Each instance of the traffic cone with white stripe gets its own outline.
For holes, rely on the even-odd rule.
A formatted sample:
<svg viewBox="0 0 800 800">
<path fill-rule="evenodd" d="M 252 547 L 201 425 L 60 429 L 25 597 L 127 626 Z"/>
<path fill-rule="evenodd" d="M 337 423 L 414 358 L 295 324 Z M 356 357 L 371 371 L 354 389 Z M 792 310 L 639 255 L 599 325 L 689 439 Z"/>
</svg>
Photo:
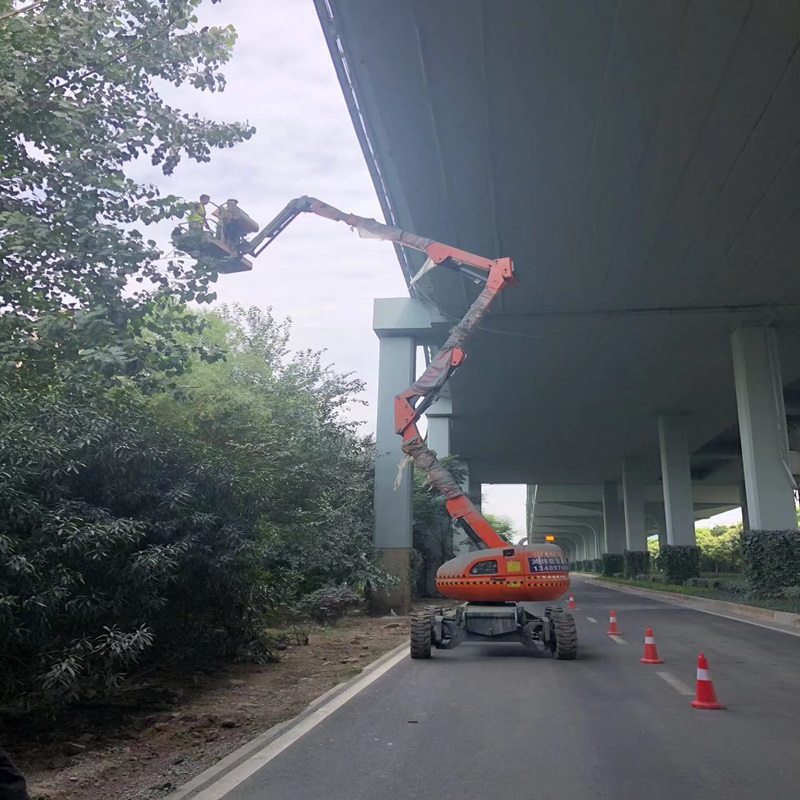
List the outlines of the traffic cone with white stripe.
<svg viewBox="0 0 800 800">
<path fill-rule="evenodd" d="M 640 661 L 644 664 L 663 664 L 664 662 L 659 658 L 652 629 L 647 626 L 645 634 L 645 638 L 644 657 Z"/>
<path fill-rule="evenodd" d="M 570 610 L 576 610 L 577 608 L 574 598 L 571 594 L 569 597 L 568 608 Z"/>
<path fill-rule="evenodd" d="M 610 624 L 609 629 L 607 633 L 611 636 L 616 635 L 621 635 L 621 631 L 618 629 L 616 613 L 613 609 L 610 613 Z"/>
<path fill-rule="evenodd" d="M 691 704 L 694 708 L 713 710 L 725 708 L 718 702 L 710 676 L 707 659 L 702 652 L 698 658 L 697 675 L 696 698 Z"/>
</svg>

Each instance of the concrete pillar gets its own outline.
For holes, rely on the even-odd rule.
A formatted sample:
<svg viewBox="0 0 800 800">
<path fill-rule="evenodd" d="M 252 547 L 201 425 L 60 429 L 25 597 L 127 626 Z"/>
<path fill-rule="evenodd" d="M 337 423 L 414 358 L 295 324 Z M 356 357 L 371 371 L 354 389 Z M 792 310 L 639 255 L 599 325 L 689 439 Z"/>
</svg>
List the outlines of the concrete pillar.
<svg viewBox="0 0 800 800">
<path fill-rule="evenodd" d="M 427 439 L 428 447 L 435 452 L 440 459 L 451 455 L 450 436 L 451 430 L 452 404 L 449 396 L 441 396 L 438 402 L 429 408 L 425 415 L 427 422 Z"/>
<path fill-rule="evenodd" d="M 793 529 L 797 527 L 793 486 L 789 465 L 789 453 L 784 404 L 776 335 L 774 329 L 763 327 L 742 327 L 732 333 L 733 362 L 749 524 L 753 530 Z"/>
<path fill-rule="evenodd" d="M 662 504 L 658 504 L 657 518 L 658 534 L 658 539 L 659 547 L 664 544 L 668 544 L 666 515 L 665 506 Z"/>
<path fill-rule="evenodd" d="M 688 440 L 685 416 L 675 415 L 660 415 L 658 421 L 662 479 L 668 544 L 677 545 L 696 545 Z"/>
<path fill-rule="evenodd" d="M 407 389 L 415 378 L 416 342 L 411 336 L 380 338 L 376 442 L 376 451 L 374 503 L 374 542 L 381 555 L 385 569 L 400 579 L 398 586 L 389 591 L 385 597 L 375 598 L 379 611 L 391 608 L 398 614 L 407 613 L 410 603 L 410 550 L 412 546 L 412 520 L 413 466 L 405 465 L 401 485 L 395 489 L 398 466 L 404 456 L 401 449 L 401 439 L 394 430 L 394 397 Z"/>
<path fill-rule="evenodd" d="M 482 511 L 482 483 L 470 479 L 468 491 L 467 493 L 470 500 L 477 509 L 478 511 Z"/>
<path fill-rule="evenodd" d="M 739 487 L 740 502 L 742 515 L 743 530 L 748 531 L 750 530 L 749 516 L 747 504 L 746 487 L 744 482 L 742 482 Z"/>
<path fill-rule="evenodd" d="M 603 509 L 605 532 L 605 552 L 621 554 L 626 547 L 626 538 L 625 515 L 623 505 L 619 502 L 617 481 L 606 481 L 603 485 Z"/>
<path fill-rule="evenodd" d="M 647 547 L 644 507 L 644 486 L 643 465 L 639 459 L 628 458 L 623 460 L 622 466 L 623 498 L 627 549 L 635 551 L 645 551 Z"/>
</svg>

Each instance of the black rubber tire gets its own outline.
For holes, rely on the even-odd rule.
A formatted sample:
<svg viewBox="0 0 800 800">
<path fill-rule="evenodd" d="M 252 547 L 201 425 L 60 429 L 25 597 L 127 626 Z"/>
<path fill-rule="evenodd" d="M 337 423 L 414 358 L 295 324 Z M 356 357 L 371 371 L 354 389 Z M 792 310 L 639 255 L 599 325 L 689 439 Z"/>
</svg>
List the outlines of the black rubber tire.
<svg viewBox="0 0 800 800">
<path fill-rule="evenodd" d="M 577 655 L 577 633 L 575 621 L 571 614 L 562 612 L 553 614 L 552 616 L 555 639 L 555 648 L 552 655 L 559 660 L 574 660 Z"/>
<path fill-rule="evenodd" d="M 412 659 L 431 658 L 432 634 L 432 615 L 426 610 L 419 612 L 414 612 L 411 617 L 410 653 Z"/>
</svg>

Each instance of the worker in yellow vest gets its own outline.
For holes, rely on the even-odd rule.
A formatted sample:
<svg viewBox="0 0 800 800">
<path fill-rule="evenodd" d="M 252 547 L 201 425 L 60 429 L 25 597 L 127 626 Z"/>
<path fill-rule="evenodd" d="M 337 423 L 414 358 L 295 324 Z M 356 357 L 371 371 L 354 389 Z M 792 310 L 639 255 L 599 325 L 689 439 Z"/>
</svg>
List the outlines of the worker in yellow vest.
<svg viewBox="0 0 800 800">
<path fill-rule="evenodd" d="M 190 231 L 203 231 L 204 229 L 211 230 L 206 218 L 206 206 L 210 201 L 210 196 L 206 194 L 202 194 L 198 202 L 193 204 L 187 219 L 188 225 Z"/>
</svg>

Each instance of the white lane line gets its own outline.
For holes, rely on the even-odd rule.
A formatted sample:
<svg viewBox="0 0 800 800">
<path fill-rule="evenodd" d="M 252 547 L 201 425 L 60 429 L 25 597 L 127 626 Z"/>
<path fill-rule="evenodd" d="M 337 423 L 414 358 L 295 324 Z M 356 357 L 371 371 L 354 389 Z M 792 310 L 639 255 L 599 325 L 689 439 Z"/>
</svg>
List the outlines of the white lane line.
<svg viewBox="0 0 800 800">
<path fill-rule="evenodd" d="M 597 621 L 597 620 L 591 617 L 587 617 L 587 620 L 592 623 L 596 623 Z"/>
<path fill-rule="evenodd" d="M 609 638 L 610 638 L 618 644 L 623 645 L 627 645 L 628 643 L 622 636 L 618 635 L 610 635 Z"/>
<path fill-rule="evenodd" d="M 692 611 L 708 614 L 735 621 L 759 627 L 776 632 L 782 633 L 797 637 L 800 637 L 800 631 L 793 630 L 774 624 L 769 624 L 749 619 L 739 616 L 735 616 L 718 611 L 694 606 L 688 604 L 662 597 L 655 597 L 651 595 L 647 595 L 616 586 L 613 587 L 605 584 L 600 584 L 600 587 L 613 591 L 628 594 L 632 594 L 656 602 Z"/>
<path fill-rule="evenodd" d="M 283 734 L 262 750 L 256 753 L 206 789 L 195 796 L 193 800 L 219 800 L 268 763 L 359 693 L 399 663 L 408 657 L 408 648 L 404 649 L 388 660 L 379 668 L 372 671 L 361 680 L 354 683 L 351 687 L 320 707 L 299 723 Z"/>
<path fill-rule="evenodd" d="M 682 681 L 669 672 L 665 671 L 655 673 L 664 680 L 680 693 L 685 696 L 695 696 L 695 692 Z"/>
</svg>

